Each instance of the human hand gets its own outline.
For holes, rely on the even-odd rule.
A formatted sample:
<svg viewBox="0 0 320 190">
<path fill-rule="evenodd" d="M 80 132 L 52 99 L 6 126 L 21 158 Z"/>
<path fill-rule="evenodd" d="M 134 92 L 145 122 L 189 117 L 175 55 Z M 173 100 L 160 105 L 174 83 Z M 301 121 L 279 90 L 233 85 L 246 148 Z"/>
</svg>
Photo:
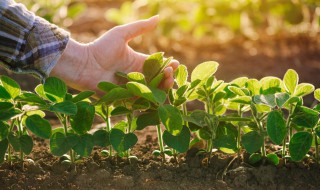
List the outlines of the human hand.
<svg viewBox="0 0 320 190">
<path fill-rule="evenodd" d="M 59 77 L 72 87 L 79 90 L 97 90 L 97 84 L 102 81 L 106 81 L 118 84 L 122 83 L 115 74 L 118 71 L 126 73 L 133 72 L 142 72 L 143 64 L 148 55 L 134 51 L 128 44 L 129 41 L 136 37 L 154 29 L 158 22 L 159 18 L 157 15 L 146 20 L 141 20 L 128 24 L 115 27 L 94 41 L 88 44 L 81 44 L 71 39 L 68 43 L 67 47 L 56 65 L 52 70 L 51 75 Z M 159 87 L 165 89 L 171 88 L 174 82 L 173 75 L 174 70 L 178 67 L 179 63 L 175 60 L 172 60 L 168 67 L 164 69 L 164 78 Z"/>
</svg>

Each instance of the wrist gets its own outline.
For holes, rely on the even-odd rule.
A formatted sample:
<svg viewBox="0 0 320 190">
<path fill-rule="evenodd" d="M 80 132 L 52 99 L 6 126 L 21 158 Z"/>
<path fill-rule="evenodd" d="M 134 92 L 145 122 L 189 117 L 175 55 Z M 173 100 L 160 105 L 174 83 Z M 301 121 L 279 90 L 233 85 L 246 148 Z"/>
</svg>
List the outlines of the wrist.
<svg viewBox="0 0 320 190">
<path fill-rule="evenodd" d="M 84 66 L 87 59 L 87 46 L 84 44 L 79 43 L 72 39 L 70 39 L 63 53 L 57 63 L 52 70 L 50 74 L 52 76 L 58 77 L 67 83 L 67 85 L 76 89 L 79 89 L 78 86 L 77 82 L 79 78 L 79 74 L 83 69 Z"/>
</svg>

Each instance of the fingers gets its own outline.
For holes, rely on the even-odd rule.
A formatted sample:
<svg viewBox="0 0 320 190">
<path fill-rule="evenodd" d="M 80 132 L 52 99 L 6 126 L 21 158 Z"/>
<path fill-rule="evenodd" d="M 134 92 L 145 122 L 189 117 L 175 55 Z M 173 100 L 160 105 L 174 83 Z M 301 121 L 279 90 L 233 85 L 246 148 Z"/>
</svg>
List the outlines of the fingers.
<svg viewBox="0 0 320 190">
<path fill-rule="evenodd" d="M 175 72 L 178 67 L 180 63 L 176 60 L 174 58 L 168 65 L 168 67 L 172 67 L 174 73 L 174 70 Z"/>
<path fill-rule="evenodd" d="M 164 78 L 162 82 L 160 83 L 159 88 L 164 89 L 168 89 L 172 88 L 174 83 L 173 72 L 174 72 L 172 67 L 168 67 L 163 70 L 164 76 Z"/>
<path fill-rule="evenodd" d="M 120 33 L 122 33 L 127 42 L 134 38 L 140 35 L 150 31 L 156 28 L 157 25 L 159 20 L 159 16 L 157 15 L 145 20 L 141 20 L 127 24 L 120 26 L 119 27 Z"/>
</svg>

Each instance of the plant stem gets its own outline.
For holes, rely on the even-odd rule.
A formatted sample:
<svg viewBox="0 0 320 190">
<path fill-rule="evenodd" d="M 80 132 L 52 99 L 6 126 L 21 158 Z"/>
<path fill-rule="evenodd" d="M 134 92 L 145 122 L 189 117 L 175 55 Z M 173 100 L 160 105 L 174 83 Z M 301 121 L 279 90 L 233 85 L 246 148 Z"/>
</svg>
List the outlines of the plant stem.
<svg viewBox="0 0 320 190">
<path fill-rule="evenodd" d="M 69 151 L 71 162 L 72 163 L 76 162 L 75 161 L 75 153 L 72 149 Z"/>
<path fill-rule="evenodd" d="M 165 161 L 164 148 L 162 136 L 162 132 L 160 124 L 159 125 L 158 123 L 157 128 L 158 142 L 160 150 L 162 156 L 162 160 L 163 162 Z"/>
<path fill-rule="evenodd" d="M 252 117 L 253 115 L 254 120 L 258 126 L 260 131 L 260 134 L 263 135 L 263 133 L 264 129 L 262 125 L 261 124 L 261 120 L 259 120 L 257 116 L 256 116 L 252 110 L 251 108 Z M 266 153 L 265 142 L 265 137 L 263 136 L 263 146 L 261 148 L 262 156 L 265 157 L 266 157 Z"/>
<path fill-rule="evenodd" d="M 319 147 L 317 146 L 319 146 L 318 142 L 318 138 L 315 132 L 313 132 L 314 136 L 315 144 L 315 158 L 318 165 L 319 163 Z"/>
<path fill-rule="evenodd" d="M 187 110 L 187 106 L 186 103 L 183 103 L 182 106 L 182 112 L 184 116 L 187 116 L 188 112 Z M 185 124 L 188 128 L 188 122 L 184 121 L 184 126 Z"/>
<path fill-rule="evenodd" d="M 18 126 L 19 136 L 20 138 L 23 134 L 22 120 L 20 116 L 18 119 L 15 120 L 18 122 Z M 20 159 L 22 162 L 23 165 L 24 154 L 21 148 L 20 149 Z"/>
<path fill-rule="evenodd" d="M 9 144 L 8 149 L 8 161 L 10 162 L 10 166 L 12 164 L 11 161 L 12 161 L 11 158 L 11 147 Z M 13 128 L 14 128 L 14 124 L 15 120 L 12 120 L 9 130 L 9 133 L 12 132 Z"/>
<path fill-rule="evenodd" d="M 282 155 L 283 159 L 286 155 L 286 147 L 287 137 L 289 140 L 290 141 L 292 134 L 292 130 L 290 126 L 292 114 L 292 106 L 290 106 L 289 110 L 289 114 L 287 119 L 286 124 L 287 131 L 285 137 L 283 141 L 283 146 Z M 289 131 L 289 138 L 288 135 L 288 129 Z"/>
<path fill-rule="evenodd" d="M 106 119 L 105 117 L 104 119 L 106 123 L 106 130 L 109 134 L 111 130 L 111 124 L 110 119 L 109 106 L 108 106 L 104 104 L 102 106 L 102 110 L 105 115 L 106 115 Z M 111 145 L 109 145 L 109 153 L 112 158 L 113 152 L 113 150 Z"/>
<path fill-rule="evenodd" d="M 238 156 L 240 160 L 241 150 L 241 127 L 238 123 L 238 135 L 237 140 L 238 152 Z M 242 117 L 242 110 L 241 112 L 242 107 L 240 104 L 238 112 L 239 117 Z"/>
<path fill-rule="evenodd" d="M 133 113 L 132 112 L 128 114 L 127 115 L 128 126 L 127 133 L 129 133 L 131 132 L 131 128 L 133 119 Z M 130 154 L 130 150 L 131 149 L 127 150 L 127 155 L 129 158 Z"/>
</svg>

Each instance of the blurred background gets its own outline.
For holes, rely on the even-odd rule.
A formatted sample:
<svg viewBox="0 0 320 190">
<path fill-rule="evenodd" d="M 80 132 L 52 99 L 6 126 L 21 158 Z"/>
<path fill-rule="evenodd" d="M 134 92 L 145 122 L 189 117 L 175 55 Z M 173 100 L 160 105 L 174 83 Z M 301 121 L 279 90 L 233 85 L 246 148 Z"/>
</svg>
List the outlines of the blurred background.
<svg viewBox="0 0 320 190">
<path fill-rule="evenodd" d="M 183 64 L 187 65 L 190 71 L 199 63 L 209 60 L 214 60 L 220 62 L 220 67 L 217 73 L 217 78 L 228 81 L 240 76 L 254 77 L 261 78 L 268 75 L 282 77 L 287 69 L 292 68 L 299 72 L 301 82 L 312 82 L 316 87 L 320 87 L 320 0 L 136 0 L 132 1 L 118 0 L 57 0 L 53 1 L 45 0 L 16 0 L 27 6 L 31 11 L 53 23 L 70 31 L 72 37 L 81 42 L 90 42 L 114 26 L 150 17 L 159 13 L 161 22 L 155 31 L 133 40 L 130 44 L 135 50 L 147 53 L 153 53 L 159 51 L 165 52 L 165 56 L 172 56 Z M 32 89 L 39 81 L 28 76 L 13 75 L 8 73 L 28 88 Z M 1 68 L 0 73 L 9 74 Z"/>
</svg>

